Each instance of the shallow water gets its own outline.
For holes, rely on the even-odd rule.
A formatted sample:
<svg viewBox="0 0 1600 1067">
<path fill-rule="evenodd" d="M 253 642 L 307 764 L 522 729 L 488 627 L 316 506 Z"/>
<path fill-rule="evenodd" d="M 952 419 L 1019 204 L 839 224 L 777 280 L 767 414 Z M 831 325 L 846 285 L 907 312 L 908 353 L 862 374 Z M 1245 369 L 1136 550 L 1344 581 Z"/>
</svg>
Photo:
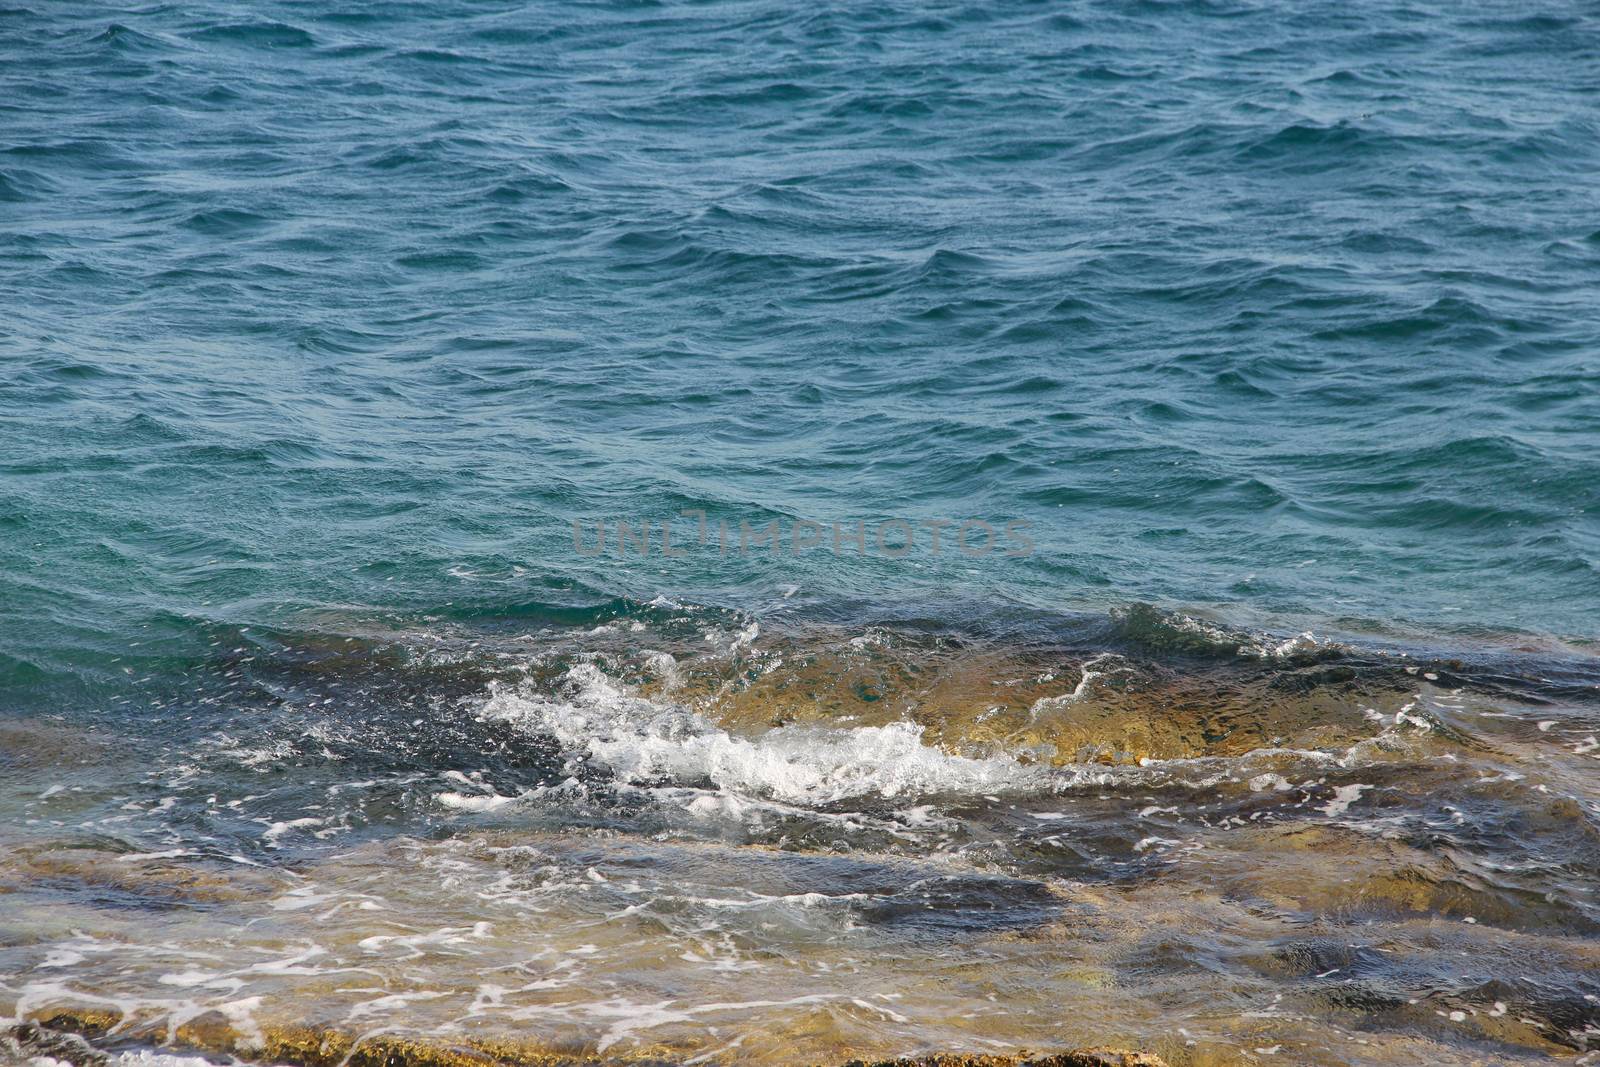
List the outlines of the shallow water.
<svg viewBox="0 0 1600 1067">
<path fill-rule="evenodd" d="M 1295 5 L 1199 0 L 836 4 L 302 0 L 76 5 L 20 0 L 0 16 L 0 1013 L 89 1036 L 0 1038 L 0 1057 L 196 1067 L 168 1055 L 341 1067 L 407 1039 L 509 1065 L 552 1055 L 675 1062 L 830 1064 L 861 1057 L 1115 1045 L 1158 1052 L 1169 1064 L 1585 1062 L 1597 1034 L 1600 502 L 1594 13 L 1571 5 Z"/>
<path fill-rule="evenodd" d="M 358 630 L 326 617 L 302 632 L 249 632 L 110 734 L 94 716 L 53 715 L 8 721 L 0 993 L 20 1019 L 111 1012 L 107 1049 L 158 1044 L 267 1059 L 299 1027 L 359 1037 L 396 1033 L 441 1042 L 516 1040 L 548 1053 L 798 1065 L 934 1051 L 1014 1053 L 1109 1043 L 1158 1052 L 1173 1064 L 1233 1063 L 1271 1048 L 1296 1063 L 1527 1062 L 1581 1055 L 1600 1030 L 1595 873 L 1600 860 L 1600 666 L 1572 652 L 1423 654 L 1414 648 L 1341 645 L 1308 637 L 1278 641 L 1147 608 L 1062 624 L 1052 641 L 899 627 L 767 629 L 724 610 L 640 605 L 532 628 L 524 618 Z"/>
</svg>

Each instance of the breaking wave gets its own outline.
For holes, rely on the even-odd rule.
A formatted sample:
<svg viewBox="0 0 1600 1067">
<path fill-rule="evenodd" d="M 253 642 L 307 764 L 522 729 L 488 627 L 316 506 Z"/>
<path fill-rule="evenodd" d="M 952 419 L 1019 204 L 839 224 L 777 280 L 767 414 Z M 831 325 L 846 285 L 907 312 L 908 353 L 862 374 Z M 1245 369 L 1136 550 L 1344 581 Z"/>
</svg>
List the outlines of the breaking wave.
<svg viewBox="0 0 1600 1067">
<path fill-rule="evenodd" d="M 925 743 L 923 726 L 908 722 L 856 727 L 779 726 L 752 738 L 736 736 L 689 708 L 631 695 L 590 663 L 571 668 L 560 699 L 497 684 L 479 713 L 482 718 L 510 723 L 527 733 L 553 735 L 573 762 L 604 770 L 620 782 L 641 787 L 672 785 L 705 787 L 783 803 L 815 807 L 872 797 L 901 799 L 948 794 L 984 794 L 1037 787 L 1045 772 L 1008 755 L 974 758 L 949 753 Z"/>
</svg>

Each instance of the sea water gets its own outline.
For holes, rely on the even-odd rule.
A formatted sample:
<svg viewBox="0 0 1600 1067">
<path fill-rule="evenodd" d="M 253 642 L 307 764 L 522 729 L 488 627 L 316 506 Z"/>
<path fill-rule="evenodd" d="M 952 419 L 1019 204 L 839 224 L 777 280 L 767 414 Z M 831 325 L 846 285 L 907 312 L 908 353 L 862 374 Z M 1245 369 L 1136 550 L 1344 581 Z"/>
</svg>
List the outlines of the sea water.
<svg viewBox="0 0 1600 1067">
<path fill-rule="evenodd" d="M 17 1058 L 200 1056 L 330 1066 L 383 1039 L 526 1061 L 540 1054 L 784 1065 L 941 1052 L 1012 1054 L 1108 1043 L 1181 1063 L 1477 1063 L 1585 1057 L 1598 1035 L 1600 460 L 1595 14 L 1578 5 L 1276 4 L 1211 0 L 965 4 L 199 2 L 83 5 L 14 0 L 0 20 L 0 1012 L 58 1033 L 13 1035 Z"/>
</svg>

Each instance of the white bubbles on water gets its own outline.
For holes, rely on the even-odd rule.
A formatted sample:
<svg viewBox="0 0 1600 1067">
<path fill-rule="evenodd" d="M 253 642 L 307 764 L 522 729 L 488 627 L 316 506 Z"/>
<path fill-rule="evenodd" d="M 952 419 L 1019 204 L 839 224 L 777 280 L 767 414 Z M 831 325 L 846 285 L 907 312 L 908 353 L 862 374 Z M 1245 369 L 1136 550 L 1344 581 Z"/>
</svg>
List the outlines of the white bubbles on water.
<svg viewBox="0 0 1600 1067">
<path fill-rule="evenodd" d="M 629 693 L 589 663 L 572 667 L 561 699 L 505 686 L 495 686 L 479 711 L 480 717 L 503 720 L 529 733 L 552 735 L 573 760 L 607 771 L 619 781 L 638 786 L 708 786 L 725 793 L 812 807 L 865 798 L 913 798 L 946 794 L 979 795 L 1035 788 L 1048 774 L 1009 755 L 976 758 L 949 753 L 925 742 L 923 726 L 908 722 L 850 728 L 801 726 L 776 727 L 754 738 L 738 737 L 685 706 L 654 701 Z M 479 801 L 447 801 L 462 807 Z"/>
</svg>

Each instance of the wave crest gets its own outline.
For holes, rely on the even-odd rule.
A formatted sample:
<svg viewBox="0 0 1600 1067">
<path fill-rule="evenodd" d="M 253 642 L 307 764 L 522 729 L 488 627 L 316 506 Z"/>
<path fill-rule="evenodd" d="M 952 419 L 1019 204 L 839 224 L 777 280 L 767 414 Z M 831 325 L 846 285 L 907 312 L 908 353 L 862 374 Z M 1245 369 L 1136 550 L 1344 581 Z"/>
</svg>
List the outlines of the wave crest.
<svg viewBox="0 0 1600 1067">
<path fill-rule="evenodd" d="M 1010 755 L 974 758 L 953 754 L 923 743 L 924 727 L 907 721 L 860 727 L 782 726 L 751 739 L 730 733 L 685 706 L 649 700 L 626 692 L 591 664 L 578 664 L 568 672 L 562 700 L 496 684 L 479 714 L 484 718 L 504 721 L 530 733 L 553 735 L 568 754 L 574 773 L 582 763 L 633 786 L 690 785 L 816 808 L 866 798 L 898 798 L 1011 791 L 1037 784 L 1045 772 Z"/>
</svg>

